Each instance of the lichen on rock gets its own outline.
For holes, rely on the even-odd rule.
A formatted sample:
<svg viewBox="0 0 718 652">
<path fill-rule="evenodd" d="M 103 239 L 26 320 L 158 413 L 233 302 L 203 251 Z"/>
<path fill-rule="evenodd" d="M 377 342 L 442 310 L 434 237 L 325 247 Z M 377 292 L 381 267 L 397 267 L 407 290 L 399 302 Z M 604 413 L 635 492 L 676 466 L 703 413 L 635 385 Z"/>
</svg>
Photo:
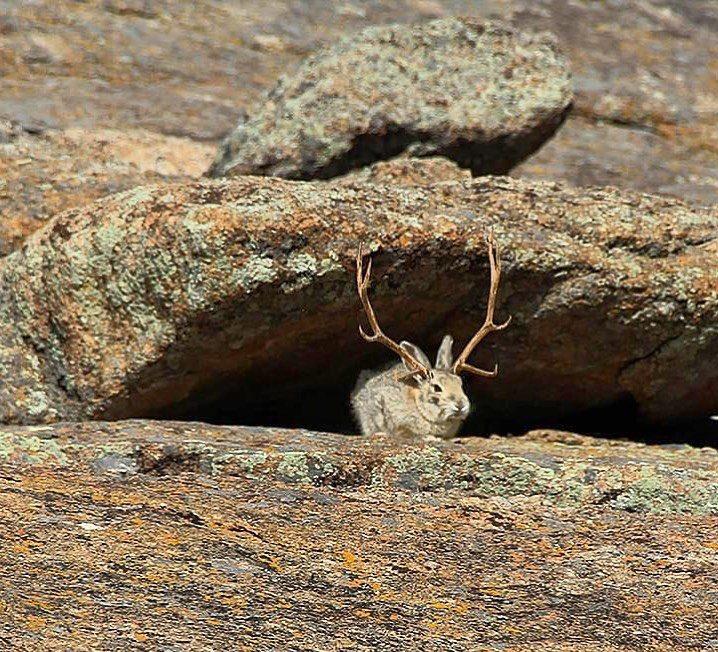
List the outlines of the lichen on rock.
<svg viewBox="0 0 718 652">
<path fill-rule="evenodd" d="M 394 25 L 369 28 L 309 57 L 294 74 L 281 78 L 247 120 L 243 120 L 223 143 L 209 172 L 210 176 L 253 174 L 278 176 L 293 179 L 326 179 L 402 153 L 417 157 L 442 155 L 477 174 L 503 174 L 539 147 L 562 124 L 572 99 L 568 66 L 555 41 L 547 35 L 520 32 L 503 23 L 450 18 L 410 26 Z"/>
<path fill-rule="evenodd" d="M 6 551 L 3 570 L 8 586 L 0 632 L 11 647 L 58 650 L 127 648 L 129 627 L 139 649 L 218 648 L 336 650 L 337 644 L 367 650 L 439 649 L 450 651 L 503 647 L 528 652 L 539 644 L 560 651 L 654 648 L 658 639 L 672 649 L 707 649 L 715 637 L 715 530 L 718 519 L 718 452 L 707 448 L 649 446 L 542 430 L 515 437 L 470 438 L 427 445 L 384 437 L 350 437 L 307 431 L 137 420 L 111 423 L 67 423 L 44 427 L 4 427 L 0 433 L 0 476 L 5 484 L 0 530 Z"/>
<path fill-rule="evenodd" d="M 219 418 L 237 423 L 260 415 L 278 424 L 351 429 L 346 399 L 359 371 L 387 359 L 384 351 L 367 345 L 357 336 L 354 258 L 361 241 L 376 257 L 375 301 L 387 331 L 435 349 L 446 330 L 462 341 L 483 321 L 487 272 L 484 234 L 492 227 L 503 251 L 505 272 L 498 313 L 514 315 L 512 325 L 494 345 L 501 372 L 496 381 L 471 383 L 469 393 L 478 410 L 467 432 L 480 432 L 484 416 L 505 421 L 520 413 L 527 423 L 621 405 L 634 410 L 632 417 L 650 421 L 700 418 L 718 412 L 716 384 L 718 286 L 712 251 L 718 220 L 715 210 L 692 209 L 675 200 L 603 189 L 579 190 L 500 178 L 448 181 L 432 185 L 332 184 L 247 177 L 136 189 L 60 215 L 0 264 L 0 421 L 34 423 L 66 419 L 139 417 L 154 415 Z"/>
</svg>

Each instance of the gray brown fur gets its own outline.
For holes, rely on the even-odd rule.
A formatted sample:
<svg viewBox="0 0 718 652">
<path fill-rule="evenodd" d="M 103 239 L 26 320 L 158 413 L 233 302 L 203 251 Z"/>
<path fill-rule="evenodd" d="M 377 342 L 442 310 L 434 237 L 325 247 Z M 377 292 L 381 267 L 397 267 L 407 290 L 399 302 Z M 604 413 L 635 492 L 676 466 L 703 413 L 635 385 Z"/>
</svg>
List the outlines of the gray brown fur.
<svg viewBox="0 0 718 652">
<path fill-rule="evenodd" d="M 456 435 L 469 412 L 470 403 L 463 390 L 461 377 L 452 372 L 452 338 L 447 334 L 443 340 L 433 367 L 424 353 L 416 346 L 408 342 L 401 342 L 400 346 L 408 351 L 430 370 L 427 377 L 415 374 L 407 376 L 411 369 L 405 362 L 395 364 L 385 370 L 362 372 L 351 397 L 351 403 L 362 433 L 366 435 L 382 432 L 405 437 L 429 437 L 450 438 Z"/>
</svg>

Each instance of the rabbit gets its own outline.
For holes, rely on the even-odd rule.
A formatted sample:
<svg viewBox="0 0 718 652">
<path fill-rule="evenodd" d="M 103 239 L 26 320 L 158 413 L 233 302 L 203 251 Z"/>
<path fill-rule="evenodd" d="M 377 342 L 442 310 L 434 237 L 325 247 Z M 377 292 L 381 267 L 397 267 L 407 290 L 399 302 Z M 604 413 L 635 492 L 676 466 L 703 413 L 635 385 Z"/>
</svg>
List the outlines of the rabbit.
<svg viewBox="0 0 718 652">
<path fill-rule="evenodd" d="M 438 352 L 434 367 L 420 348 L 406 341 L 401 341 L 400 346 L 430 370 L 426 376 L 410 373 L 413 369 L 405 362 L 399 362 L 378 373 L 367 371 L 362 372 L 351 397 L 352 407 L 362 433 L 366 435 L 383 432 L 405 437 L 454 438 L 470 411 L 470 402 L 463 389 L 461 377 L 452 372 L 453 358 L 452 354 L 453 338 L 449 335 L 445 335 Z"/>
<path fill-rule="evenodd" d="M 381 329 L 368 296 L 371 268 L 371 258 L 364 271 L 361 245 L 356 260 L 356 281 L 358 293 L 372 332 L 367 334 L 360 325 L 359 333 L 366 341 L 381 343 L 398 355 L 401 361 L 379 370 L 362 372 L 351 395 L 351 404 L 363 436 L 379 432 L 406 437 L 442 438 L 446 439 L 455 437 L 470 411 L 470 403 L 463 389 L 460 374 L 465 371 L 483 377 L 495 377 L 498 373 L 498 364 L 490 372 L 470 365 L 466 361 L 478 343 L 491 332 L 503 330 L 510 324 L 511 317 L 501 324 L 494 323 L 494 313 L 501 269 L 498 248 L 493 238 L 490 232 L 487 239 L 491 278 L 485 321 L 455 361 L 452 354 L 453 338 L 446 334 L 441 343 L 434 367 L 420 348 L 407 341 L 397 343 L 385 335 Z"/>
</svg>

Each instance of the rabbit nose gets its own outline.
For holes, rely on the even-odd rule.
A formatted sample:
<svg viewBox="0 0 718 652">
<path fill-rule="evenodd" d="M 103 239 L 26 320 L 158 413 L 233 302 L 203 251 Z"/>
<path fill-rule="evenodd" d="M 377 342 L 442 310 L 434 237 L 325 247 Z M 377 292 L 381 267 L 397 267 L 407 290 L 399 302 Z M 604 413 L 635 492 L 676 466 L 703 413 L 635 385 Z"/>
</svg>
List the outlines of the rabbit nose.
<svg viewBox="0 0 718 652">
<path fill-rule="evenodd" d="M 455 414 L 463 415 L 468 412 L 469 406 L 467 401 L 462 401 L 454 404 L 453 409 Z"/>
</svg>

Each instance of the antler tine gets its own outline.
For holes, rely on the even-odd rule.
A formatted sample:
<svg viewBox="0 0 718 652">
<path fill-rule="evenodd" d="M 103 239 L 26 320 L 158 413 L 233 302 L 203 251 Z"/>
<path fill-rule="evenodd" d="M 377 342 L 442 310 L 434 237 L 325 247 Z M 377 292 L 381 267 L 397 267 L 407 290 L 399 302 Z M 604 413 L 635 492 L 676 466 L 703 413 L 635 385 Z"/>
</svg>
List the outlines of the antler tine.
<svg viewBox="0 0 718 652">
<path fill-rule="evenodd" d="M 427 376 L 429 370 L 409 353 L 398 344 L 385 335 L 381 329 L 368 296 L 368 289 L 370 281 L 371 267 L 372 263 L 370 257 L 365 270 L 363 264 L 363 246 L 361 243 L 356 258 L 356 280 L 358 293 L 371 330 L 370 334 L 366 333 L 360 323 L 358 332 L 366 341 L 381 343 L 398 355 L 412 370 L 409 374 L 420 373 Z"/>
<path fill-rule="evenodd" d="M 492 230 L 486 237 L 490 266 L 490 285 L 485 322 L 467 344 L 454 363 L 452 370 L 456 375 L 463 371 L 485 377 L 495 377 L 498 373 L 498 365 L 495 365 L 493 371 L 482 370 L 466 363 L 467 359 L 476 347 L 489 333 L 502 330 L 510 324 L 511 317 L 501 324 L 494 324 L 494 313 L 501 272 L 501 264 L 498 245 L 494 239 Z"/>
</svg>

